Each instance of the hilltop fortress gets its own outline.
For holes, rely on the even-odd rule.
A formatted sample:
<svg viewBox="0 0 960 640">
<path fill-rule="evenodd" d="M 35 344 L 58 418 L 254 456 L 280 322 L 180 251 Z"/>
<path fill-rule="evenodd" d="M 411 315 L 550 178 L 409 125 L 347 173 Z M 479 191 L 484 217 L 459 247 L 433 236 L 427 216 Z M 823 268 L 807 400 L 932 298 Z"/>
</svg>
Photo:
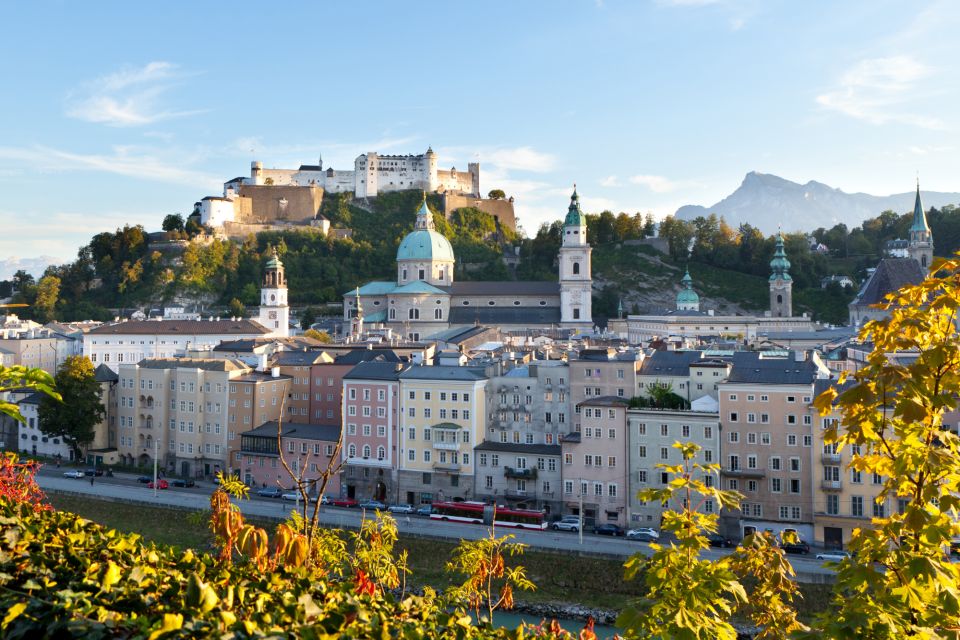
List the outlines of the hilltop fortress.
<svg viewBox="0 0 960 640">
<path fill-rule="evenodd" d="M 330 223 L 320 213 L 324 193 L 353 193 L 356 199 L 374 198 L 380 193 L 413 189 L 444 195 L 444 215 L 462 207 L 474 207 L 493 215 L 505 226 L 515 230 L 515 220 L 512 200 L 488 200 L 480 197 L 480 163 L 469 163 L 466 171 L 438 169 L 436 152 L 430 148 L 422 155 L 381 155 L 372 151 L 355 158 L 353 170 L 324 169 L 321 157 L 316 165 L 302 165 L 296 169 L 265 169 L 260 161 L 253 161 L 249 178 L 241 176 L 225 182 L 222 196 L 207 196 L 194 206 L 201 223 L 231 236 L 245 235 L 251 231 L 295 225 L 309 225 L 329 232 Z"/>
</svg>

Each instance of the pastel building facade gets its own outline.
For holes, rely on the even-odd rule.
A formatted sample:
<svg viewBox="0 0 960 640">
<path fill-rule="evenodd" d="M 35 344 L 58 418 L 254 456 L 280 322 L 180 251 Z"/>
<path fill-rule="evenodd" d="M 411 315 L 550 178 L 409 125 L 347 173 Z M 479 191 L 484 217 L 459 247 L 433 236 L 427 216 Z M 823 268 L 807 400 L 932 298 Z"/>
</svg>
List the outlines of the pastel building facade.
<svg viewBox="0 0 960 640">
<path fill-rule="evenodd" d="M 286 489 L 294 487 L 296 483 L 284 466 L 284 461 L 295 475 L 311 483 L 309 494 L 314 497 L 320 489 L 319 479 L 325 471 L 332 468 L 331 464 L 337 462 L 335 455 L 340 433 L 339 425 L 331 425 L 292 423 L 280 424 L 274 420 L 241 434 L 240 450 L 243 459 L 239 466 L 239 474 L 244 483 L 252 487 L 278 487 Z M 340 496 L 340 474 L 331 474 L 324 491 L 326 495 Z M 278 429 L 280 433 L 280 440 L 278 444 Z"/>
</svg>

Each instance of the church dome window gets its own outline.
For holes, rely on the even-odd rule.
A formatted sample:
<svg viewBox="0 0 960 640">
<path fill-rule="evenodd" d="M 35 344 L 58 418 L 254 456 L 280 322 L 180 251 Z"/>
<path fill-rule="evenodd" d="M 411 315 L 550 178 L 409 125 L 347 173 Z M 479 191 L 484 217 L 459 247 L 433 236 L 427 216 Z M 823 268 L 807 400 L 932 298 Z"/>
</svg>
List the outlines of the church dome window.
<svg viewBox="0 0 960 640">
<path fill-rule="evenodd" d="M 491 306 L 495 306 L 495 301 L 491 300 L 489 302 L 488 300 L 488 305 Z"/>
<path fill-rule="evenodd" d="M 469 306 L 470 304 L 471 303 L 467 300 L 464 300 L 462 303 L 463 306 Z"/>
<path fill-rule="evenodd" d="M 373 303 L 374 306 L 380 306 L 381 302 L 379 300 L 375 300 Z"/>
<path fill-rule="evenodd" d="M 546 306 L 546 301 L 542 300 L 540 302 L 539 300 L 539 305 L 542 306 Z"/>
<path fill-rule="evenodd" d="M 435 301 L 438 305 L 442 304 L 442 300 L 438 299 Z"/>
<path fill-rule="evenodd" d="M 275 294 L 271 294 L 270 298 L 272 302 L 276 300 L 276 298 Z"/>
<path fill-rule="evenodd" d="M 520 304 L 521 304 L 519 300 L 516 300 L 512 303 L 516 306 L 520 306 Z"/>
</svg>

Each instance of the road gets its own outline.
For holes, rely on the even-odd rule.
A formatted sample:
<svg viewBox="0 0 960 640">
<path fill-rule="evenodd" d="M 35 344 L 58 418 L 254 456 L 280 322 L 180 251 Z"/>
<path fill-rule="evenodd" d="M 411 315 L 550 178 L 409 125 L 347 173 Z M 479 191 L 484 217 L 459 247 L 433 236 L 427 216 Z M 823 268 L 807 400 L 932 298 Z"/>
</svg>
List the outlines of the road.
<svg viewBox="0 0 960 640">
<path fill-rule="evenodd" d="M 154 491 L 136 480 L 136 475 L 119 473 L 112 477 L 97 477 L 91 486 L 89 478 L 81 479 L 65 478 L 62 474 L 67 469 L 44 465 L 38 474 L 37 482 L 45 490 L 55 492 L 67 492 L 139 504 L 148 509 L 152 505 L 197 510 L 209 509 L 209 496 L 215 488 L 214 483 L 200 482 L 194 488 L 176 488 Z M 625 558 L 637 552 L 648 554 L 652 551 L 646 543 L 585 533 L 581 541 L 579 535 L 565 532 L 509 530 L 517 541 L 536 548 Z M 405 534 L 429 538 L 464 539 L 476 539 L 487 535 L 487 528 L 481 526 L 432 520 L 428 518 L 397 514 L 395 518 L 401 537 Z M 293 502 L 254 496 L 247 500 L 234 500 L 244 515 L 282 519 L 296 506 Z M 322 524 L 339 528 L 358 529 L 365 513 L 359 509 L 322 506 L 319 518 Z M 791 561 L 802 581 L 804 574 L 819 575 L 832 574 L 834 570 L 823 567 L 822 562 L 807 556 L 791 556 Z M 710 549 L 702 552 L 704 558 L 715 559 L 727 554 L 728 550 Z"/>
</svg>

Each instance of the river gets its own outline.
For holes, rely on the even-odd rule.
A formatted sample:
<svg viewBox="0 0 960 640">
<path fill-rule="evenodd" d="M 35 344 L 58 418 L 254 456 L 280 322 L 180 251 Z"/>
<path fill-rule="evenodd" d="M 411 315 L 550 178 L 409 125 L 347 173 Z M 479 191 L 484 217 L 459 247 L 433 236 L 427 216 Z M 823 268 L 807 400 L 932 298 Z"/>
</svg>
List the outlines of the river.
<svg viewBox="0 0 960 640">
<path fill-rule="evenodd" d="M 494 624 L 512 629 L 517 627 L 523 622 L 531 624 L 539 624 L 541 620 L 532 615 L 512 612 L 496 611 L 493 617 Z M 558 621 L 563 628 L 573 633 L 574 637 L 578 637 L 580 630 L 583 629 L 585 623 L 578 620 L 560 618 Z M 609 640 L 613 638 L 618 631 L 615 627 L 596 624 L 594 630 L 599 640 Z"/>
</svg>

